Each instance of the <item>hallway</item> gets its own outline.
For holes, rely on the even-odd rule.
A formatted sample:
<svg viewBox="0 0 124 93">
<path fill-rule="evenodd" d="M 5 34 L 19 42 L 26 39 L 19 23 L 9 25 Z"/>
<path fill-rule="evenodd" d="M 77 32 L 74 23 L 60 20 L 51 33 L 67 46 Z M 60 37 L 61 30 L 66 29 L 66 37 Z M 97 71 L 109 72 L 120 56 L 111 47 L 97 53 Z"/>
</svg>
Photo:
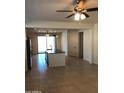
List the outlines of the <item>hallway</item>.
<svg viewBox="0 0 124 93">
<path fill-rule="evenodd" d="M 94 64 L 90 64 L 87 62 L 82 60 L 82 59 L 71 57 L 67 57 L 66 64 L 66 66 L 64 67 L 62 67 L 48 68 L 46 62 L 45 64 L 44 56 L 43 54 L 39 54 L 35 56 L 33 56 L 32 62 L 33 66 L 31 71 L 30 72 L 26 72 L 25 82 L 25 86 L 26 90 L 40 90 L 44 93 L 98 93 L 98 66 Z"/>
</svg>

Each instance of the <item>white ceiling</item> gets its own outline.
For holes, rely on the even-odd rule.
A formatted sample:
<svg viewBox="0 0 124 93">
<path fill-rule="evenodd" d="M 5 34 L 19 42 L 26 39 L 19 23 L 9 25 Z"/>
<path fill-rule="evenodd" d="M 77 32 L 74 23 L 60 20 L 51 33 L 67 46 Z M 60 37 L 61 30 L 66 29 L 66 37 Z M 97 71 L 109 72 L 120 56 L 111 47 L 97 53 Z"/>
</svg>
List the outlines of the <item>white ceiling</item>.
<svg viewBox="0 0 124 93">
<path fill-rule="evenodd" d="M 26 15 L 25 13 L 26 23 L 27 23 L 35 21 L 74 21 L 73 18 L 74 17 L 67 19 L 65 18 L 66 16 L 70 14 L 71 13 L 67 13 L 61 12 L 63 13 L 56 12 L 56 10 L 65 9 L 73 9 L 71 5 L 70 4 L 71 0 L 26 0 L 25 11 Z M 87 13 L 91 16 L 90 17 L 82 21 L 85 22 L 89 23 L 96 22 L 98 21 L 98 12 L 89 12 Z M 98 1 L 96 0 L 88 0 L 87 4 L 87 8 L 94 7 L 98 7 Z"/>
</svg>

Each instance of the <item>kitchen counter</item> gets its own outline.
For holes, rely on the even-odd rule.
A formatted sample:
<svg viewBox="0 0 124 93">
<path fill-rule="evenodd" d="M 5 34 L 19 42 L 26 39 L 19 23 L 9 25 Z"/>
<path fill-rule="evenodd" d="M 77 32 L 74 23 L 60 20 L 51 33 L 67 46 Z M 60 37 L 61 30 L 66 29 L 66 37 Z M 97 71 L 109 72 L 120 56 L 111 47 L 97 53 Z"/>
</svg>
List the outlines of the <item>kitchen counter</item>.
<svg viewBox="0 0 124 93">
<path fill-rule="evenodd" d="M 46 52 L 47 56 L 46 54 L 47 58 L 47 62 L 49 67 L 63 66 L 65 66 L 65 52 L 60 50 L 56 50 L 58 51 L 48 51 Z"/>
<path fill-rule="evenodd" d="M 46 51 L 47 53 L 51 54 L 62 53 L 66 53 L 64 51 L 58 50 L 50 50 Z"/>
</svg>

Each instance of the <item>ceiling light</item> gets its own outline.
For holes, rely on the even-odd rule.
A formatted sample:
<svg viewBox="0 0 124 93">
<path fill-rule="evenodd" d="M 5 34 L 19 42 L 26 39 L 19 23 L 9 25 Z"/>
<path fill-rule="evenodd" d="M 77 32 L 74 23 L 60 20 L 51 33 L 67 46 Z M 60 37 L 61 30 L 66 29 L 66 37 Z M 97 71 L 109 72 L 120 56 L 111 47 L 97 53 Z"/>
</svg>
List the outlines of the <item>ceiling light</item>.
<svg viewBox="0 0 124 93">
<path fill-rule="evenodd" d="M 81 20 L 84 20 L 86 17 L 84 14 L 81 14 Z"/>
<path fill-rule="evenodd" d="M 77 21 L 79 21 L 80 17 L 80 14 L 78 13 L 76 13 L 74 19 Z"/>
</svg>

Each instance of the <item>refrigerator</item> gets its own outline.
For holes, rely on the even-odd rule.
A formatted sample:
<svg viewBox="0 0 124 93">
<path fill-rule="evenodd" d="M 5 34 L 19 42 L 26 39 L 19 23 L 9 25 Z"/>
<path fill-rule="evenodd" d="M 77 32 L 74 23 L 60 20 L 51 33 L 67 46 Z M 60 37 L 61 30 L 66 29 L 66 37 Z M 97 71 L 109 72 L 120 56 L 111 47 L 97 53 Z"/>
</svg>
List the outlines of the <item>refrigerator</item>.
<svg viewBox="0 0 124 93">
<path fill-rule="evenodd" d="M 31 70 L 32 68 L 32 54 L 31 50 L 32 52 L 31 46 L 31 42 L 30 38 L 27 38 L 26 41 L 26 45 L 27 57 L 27 62 L 28 70 Z"/>
</svg>

